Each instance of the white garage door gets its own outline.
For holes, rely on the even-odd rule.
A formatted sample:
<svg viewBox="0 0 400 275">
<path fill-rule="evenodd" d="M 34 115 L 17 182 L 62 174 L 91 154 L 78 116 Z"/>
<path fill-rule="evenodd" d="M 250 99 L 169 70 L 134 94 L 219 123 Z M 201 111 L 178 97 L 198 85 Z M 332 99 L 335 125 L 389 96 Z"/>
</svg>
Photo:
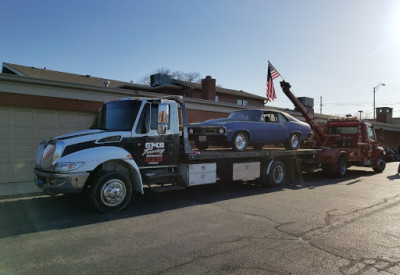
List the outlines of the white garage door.
<svg viewBox="0 0 400 275">
<path fill-rule="evenodd" d="M 39 144 L 42 140 L 63 134 L 87 128 L 90 126 L 94 117 L 93 113 L 50 110 L 29 108 L 7 107 L 0 106 L 0 183 L 28 181 L 33 181 L 33 169 L 36 158 L 37 148 Z"/>
</svg>

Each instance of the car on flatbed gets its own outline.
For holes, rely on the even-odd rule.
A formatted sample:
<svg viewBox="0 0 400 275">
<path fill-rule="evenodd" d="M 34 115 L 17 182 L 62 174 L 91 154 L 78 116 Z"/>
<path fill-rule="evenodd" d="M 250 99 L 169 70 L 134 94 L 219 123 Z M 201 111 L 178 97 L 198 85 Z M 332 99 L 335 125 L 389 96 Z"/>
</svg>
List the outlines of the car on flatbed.
<svg viewBox="0 0 400 275">
<path fill-rule="evenodd" d="M 226 118 L 214 119 L 199 123 L 189 124 L 189 139 L 194 141 L 198 149 L 203 150 L 207 149 L 210 145 L 223 146 L 231 146 L 234 151 L 244 151 L 249 144 L 256 149 L 260 149 L 267 144 L 284 144 L 286 149 L 293 150 L 297 150 L 300 146 L 301 142 L 309 137 L 311 129 L 309 125 L 299 120 L 284 112 L 274 110 L 258 109 L 248 109 L 233 112 Z"/>
</svg>

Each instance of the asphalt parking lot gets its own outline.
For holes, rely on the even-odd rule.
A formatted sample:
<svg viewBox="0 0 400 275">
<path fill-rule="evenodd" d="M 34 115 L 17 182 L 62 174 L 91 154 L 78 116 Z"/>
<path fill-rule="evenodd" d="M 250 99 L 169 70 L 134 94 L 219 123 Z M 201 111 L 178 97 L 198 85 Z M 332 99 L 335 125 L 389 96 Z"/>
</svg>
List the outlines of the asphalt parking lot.
<svg viewBox="0 0 400 275">
<path fill-rule="evenodd" d="M 82 197 L 59 196 L 55 197 L 39 196 L 0 199 L 0 274 L 47 274 L 51 273 L 76 274 L 189 274 L 377 274 L 400 274 L 400 178 L 396 175 L 398 163 L 389 163 L 383 174 L 374 174 L 371 169 L 358 168 L 350 169 L 348 175 L 342 179 L 324 177 L 319 173 L 305 175 L 299 185 L 276 188 L 266 188 L 249 183 L 235 186 L 224 187 L 213 185 L 157 194 L 149 192 L 138 198 L 123 211 L 116 214 L 100 214 L 91 209 Z"/>
</svg>

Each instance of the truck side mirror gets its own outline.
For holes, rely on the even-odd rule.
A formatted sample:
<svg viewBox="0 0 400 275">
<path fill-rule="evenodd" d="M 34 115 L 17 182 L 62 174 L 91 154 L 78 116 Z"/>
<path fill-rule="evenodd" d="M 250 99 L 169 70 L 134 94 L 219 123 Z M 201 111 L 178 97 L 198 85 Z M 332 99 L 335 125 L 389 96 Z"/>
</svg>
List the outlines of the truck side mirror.
<svg viewBox="0 0 400 275">
<path fill-rule="evenodd" d="M 158 125 L 157 130 L 158 134 L 166 134 L 167 132 L 169 121 L 169 105 L 167 104 L 160 104 L 158 110 Z"/>
</svg>

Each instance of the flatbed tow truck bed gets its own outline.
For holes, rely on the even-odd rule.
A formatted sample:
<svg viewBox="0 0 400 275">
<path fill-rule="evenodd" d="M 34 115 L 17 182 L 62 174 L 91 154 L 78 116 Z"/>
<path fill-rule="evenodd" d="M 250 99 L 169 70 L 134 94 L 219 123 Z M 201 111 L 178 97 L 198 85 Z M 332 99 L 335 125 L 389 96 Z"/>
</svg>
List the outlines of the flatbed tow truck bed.
<svg viewBox="0 0 400 275">
<path fill-rule="evenodd" d="M 200 160 L 204 161 L 209 160 L 218 160 L 225 159 L 236 160 L 256 158 L 292 158 L 310 157 L 317 156 L 322 149 L 307 149 L 289 150 L 282 148 L 267 148 L 260 150 L 254 150 L 248 149 L 243 152 L 236 152 L 231 149 L 223 149 L 219 148 L 217 149 L 209 149 L 205 151 L 201 151 L 198 153 L 187 154 L 187 160 Z"/>
</svg>

